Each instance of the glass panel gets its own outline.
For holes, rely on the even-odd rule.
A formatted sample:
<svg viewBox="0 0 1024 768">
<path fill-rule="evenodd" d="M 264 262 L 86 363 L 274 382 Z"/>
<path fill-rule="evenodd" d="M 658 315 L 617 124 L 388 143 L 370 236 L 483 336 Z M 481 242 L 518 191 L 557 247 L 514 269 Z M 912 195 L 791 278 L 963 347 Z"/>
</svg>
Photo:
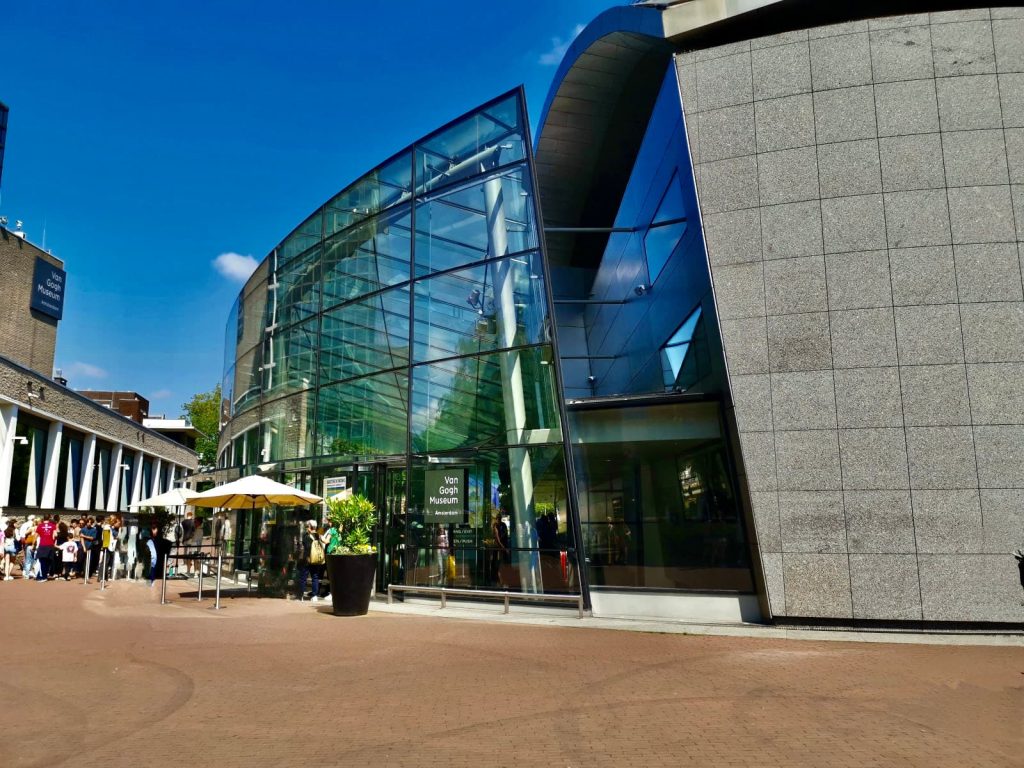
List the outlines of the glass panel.
<svg viewBox="0 0 1024 768">
<path fill-rule="evenodd" d="M 433 452 L 508 444 L 558 442 L 561 438 L 550 347 L 542 346 L 446 361 L 413 368 L 413 400 L 412 439 L 414 452 Z"/>
<path fill-rule="evenodd" d="M 327 244 L 324 261 L 323 307 L 331 307 L 343 302 L 359 298 L 374 291 L 410 280 L 411 218 L 408 208 L 404 208 L 394 212 L 387 213 L 339 235 Z"/>
<path fill-rule="evenodd" d="M 318 312 L 320 307 L 321 263 L 321 248 L 317 247 L 290 263 L 278 269 L 276 276 L 276 292 L 277 318 L 276 326 L 284 327 L 305 319 Z"/>
<path fill-rule="evenodd" d="M 548 341 L 550 333 L 542 265 L 539 253 L 530 253 L 510 259 L 436 276 L 417 283 L 415 307 L 416 327 L 415 358 L 417 362 L 461 355 L 474 354 L 508 346 L 521 346 Z"/>
<path fill-rule="evenodd" d="M 561 593 L 579 591 L 576 555 L 569 518 L 565 465 L 561 447 L 548 445 L 415 458 L 412 465 L 410 506 L 407 514 L 390 522 L 395 528 L 390 537 L 394 552 L 391 577 L 406 584 L 507 589 L 515 591 Z M 460 509 L 443 522 L 436 522 L 427 509 L 431 492 L 440 478 L 455 478 L 462 491 Z"/>
<path fill-rule="evenodd" d="M 249 457 L 250 462 L 269 461 L 276 461 L 307 456 L 311 454 L 314 407 L 314 391 L 309 391 L 263 404 L 262 413 L 262 454 L 260 458 Z"/>
<path fill-rule="evenodd" d="M 315 385 L 317 347 L 319 327 L 319 318 L 315 317 L 306 322 L 269 336 L 265 343 L 263 371 L 264 377 L 264 396 L 307 389 Z"/>
<path fill-rule="evenodd" d="M 322 215 L 319 209 L 286 238 L 277 249 L 280 263 L 286 263 L 299 254 L 306 251 L 319 243 L 321 237 Z"/>
<path fill-rule="evenodd" d="M 328 236 L 381 211 L 410 199 L 412 165 L 410 152 L 406 152 L 348 187 L 328 203 L 324 212 L 326 235 Z"/>
<path fill-rule="evenodd" d="M 518 167 L 482 181 L 477 180 L 418 205 L 416 211 L 416 276 L 476 262 L 489 257 L 495 257 L 537 248 L 537 239 L 529 176 L 525 167 Z"/>
<path fill-rule="evenodd" d="M 419 143 L 416 148 L 416 175 L 417 195 L 465 177 L 479 175 L 482 170 L 521 160 L 526 157 L 524 131 L 519 112 L 517 96 L 513 95 L 495 104 L 466 116 L 450 127 Z"/>
<path fill-rule="evenodd" d="M 710 357 L 701 307 L 697 307 L 675 332 L 662 349 L 663 374 L 666 388 L 686 391 L 710 371 Z"/>
<path fill-rule="evenodd" d="M 232 364 L 227 370 L 222 382 L 221 397 L 221 407 L 220 426 L 223 427 L 230 419 L 233 414 L 235 373 L 235 368 Z"/>
<path fill-rule="evenodd" d="M 348 304 L 336 310 L 324 314 L 321 344 L 321 382 L 329 382 L 359 376 L 408 364 L 409 310 L 409 292 L 406 287 L 382 292 L 364 301 Z"/>
<path fill-rule="evenodd" d="M 238 297 L 233 304 L 225 326 L 224 349 L 223 366 L 222 370 L 225 375 L 234 364 L 238 349 L 237 345 L 242 331 L 240 319 L 239 310 L 242 298 Z"/>
<path fill-rule="evenodd" d="M 405 454 L 406 448 L 408 389 L 407 375 L 404 370 L 399 373 L 390 373 L 367 377 L 323 388 L 320 392 L 317 418 L 319 455 L 357 455 L 364 456 Z"/>
<path fill-rule="evenodd" d="M 245 458 L 246 464 L 251 465 L 261 462 L 260 453 L 260 430 L 257 428 L 253 428 L 244 433 L 245 449 Z"/>
<path fill-rule="evenodd" d="M 607 586 L 753 591 L 744 527 L 730 477 L 726 444 L 721 434 L 718 404 L 705 403 L 576 412 L 572 416 L 580 511 L 592 586 Z"/>
<path fill-rule="evenodd" d="M 235 400 L 233 411 L 237 414 L 258 403 L 261 389 L 261 381 L 262 349 L 258 347 L 240 356 L 237 363 L 233 388 Z"/>
<path fill-rule="evenodd" d="M 242 298 L 239 308 L 237 335 L 237 350 L 247 351 L 262 341 L 265 328 L 268 323 L 267 318 L 268 286 L 266 281 L 262 281 L 251 291 Z"/>
<path fill-rule="evenodd" d="M 236 467 L 243 466 L 245 462 L 244 457 L 244 437 L 238 437 L 233 440 L 232 445 L 232 457 L 229 464 Z"/>
</svg>

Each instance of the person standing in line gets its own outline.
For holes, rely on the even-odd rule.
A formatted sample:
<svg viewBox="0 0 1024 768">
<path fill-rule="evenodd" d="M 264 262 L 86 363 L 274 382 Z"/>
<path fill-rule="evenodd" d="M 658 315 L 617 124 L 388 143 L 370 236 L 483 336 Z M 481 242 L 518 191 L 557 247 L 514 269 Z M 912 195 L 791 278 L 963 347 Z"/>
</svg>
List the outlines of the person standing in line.
<svg viewBox="0 0 1024 768">
<path fill-rule="evenodd" d="M 185 517 L 181 524 L 181 533 L 178 542 L 179 548 L 184 548 L 186 557 L 186 570 L 188 576 L 192 576 L 194 569 L 194 561 L 189 552 L 195 532 L 195 522 L 193 510 L 186 510 Z"/>
<path fill-rule="evenodd" d="M 61 554 L 63 570 L 63 577 L 65 581 L 70 581 L 72 576 L 76 568 L 79 548 L 77 542 L 69 536 L 62 544 L 58 545 L 58 550 Z"/>
<path fill-rule="evenodd" d="M 35 523 L 35 516 L 30 514 L 26 520 L 21 526 L 18 531 L 18 539 L 22 544 L 24 555 L 22 567 L 22 574 L 24 579 L 30 578 L 35 561 L 36 544 Z"/>
<path fill-rule="evenodd" d="M 39 564 L 39 575 L 36 579 L 41 582 L 49 580 L 52 561 L 55 544 L 56 526 L 52 521 L 47 513 L 40 524 L 36 527 L 37 543 L 38 548 L 36 557 Z"/>
<path fill-rule="evenodd" d="M 160 529 L 158 524 L 153 523 L 150 529 L 150 533 L 146 541 L 146 545 L 149 556 L 149 561 L 147 570 L 149 586 L 152 587 L 155 581 L 158 557 L 157 540 L 160 535 Z"/>
<path fill-rule="evenodd" d="M 13 580 L 11 573 L 13 566 L 13 562 L 16 552 L 16 528 L 13 520 L 10 520 L 2 531 L 0 531 L 0 549 L 2 549 L 3 579 L 5 581 Z"/>
<path fill-rule="evenodd" d="M 202 518 L 196 516 L 194 519 L 194 530 L 191 542 L 197 565 L 197 572 L 205 574 L 206 570 L 202 560 L 203 555 L 204 523 Z"/>
<path fill-rule="evenodd" d="M 82 571 L 86 579 L 90 578 L 96 570 L 97 566 L 98 544 L 97 540 L 99 532 L 96 526 L 94 517 L 90 516 L 85 521 L 80 533 L 84 558 Z M 84 569 L 87 564 L 88 572 Z"/>
<path fill-rule="evenodd" d="M 446 583 L 446 572 L 447 560 L 449 552 L 449 540 L 447 527 L 443 524 L 439 523 L 436 537 L 437 579 L 442 586 Z"/>
<path fill-rule="evenodd" d="M 119 553 L 120 540 L 121 522 L 119 516 L 115 515 L 109 518 L 104 535 L 107 553 L 106 558 L 106 578 L 110 579 L 114 577 L 120 566 L 120 551 Z"/>
</svg>

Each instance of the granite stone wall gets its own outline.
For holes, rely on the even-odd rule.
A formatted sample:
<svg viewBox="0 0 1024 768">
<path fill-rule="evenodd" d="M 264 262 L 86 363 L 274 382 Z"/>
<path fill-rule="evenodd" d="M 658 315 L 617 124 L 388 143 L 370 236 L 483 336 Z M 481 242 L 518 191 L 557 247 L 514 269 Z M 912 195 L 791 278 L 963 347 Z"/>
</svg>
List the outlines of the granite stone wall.
<svg viewBox="0 0 1024 768">
<path fill-rule="evenodd" d="M 776 616 L 931 621 L 1024 622 L 1024 597 L 1011 551 L 1024 542 L 1024 7 L 890 17 L 794 32 L 677 55 L 677 67 L 744 464 L 771 608 Z"/>
</svg>

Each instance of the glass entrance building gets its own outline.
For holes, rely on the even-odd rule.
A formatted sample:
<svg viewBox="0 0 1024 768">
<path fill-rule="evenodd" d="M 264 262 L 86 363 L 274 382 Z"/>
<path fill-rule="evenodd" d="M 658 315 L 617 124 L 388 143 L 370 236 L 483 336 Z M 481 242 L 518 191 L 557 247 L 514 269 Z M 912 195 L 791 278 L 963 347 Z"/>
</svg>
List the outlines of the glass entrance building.
<svg viewBox="0 0 1024 768">
<path fill-rule="evenodd" d="M 1023 619 L 1013 548 L 1024 545 L 1024 388 L 1024 307 L 1020 258 L 1024 229 L 1024 10 L 1018 7 L 953 9 L 909 0 L 878 9 L 755 0 L 738 10 L 715 0 L 686 0 L 611 9 L 586 26 L 565 54 L 532 139 L 520 90 L 508 92 L 397 153 L 315 211 L 264 258 L 233 306 L 227 326 L 219 477 L 258 471 L 324 495 L 353 488 L 380 508 L 378 583 L 581 594 L 595 614 L 816 623 L 1019 624 Z M 235 553 L 260 557 L 262 587 L 283 592 L 290 581 L 300 510 L 250 512 L 235 525 Z"/>
</svg>

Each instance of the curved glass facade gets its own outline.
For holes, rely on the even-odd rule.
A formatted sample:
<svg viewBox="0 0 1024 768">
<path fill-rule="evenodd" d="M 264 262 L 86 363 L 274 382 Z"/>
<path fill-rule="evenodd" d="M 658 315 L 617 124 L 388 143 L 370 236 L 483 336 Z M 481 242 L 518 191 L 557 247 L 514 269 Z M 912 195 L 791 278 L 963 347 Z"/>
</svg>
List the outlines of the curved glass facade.
<svg viewBox="0 0 1024 768">
<path fill-rule="evenodd" d="M 563 436 L 564 430 L 552 335 L 553 315 L 541 249 L 522 93 L 512 91 L 411 146 L 339 193 L 292 232 L 262 263 L 231 309 L 226 330 L 221 467 L 272 474 L 325 495 L 346 487 L 368 495 L 381 509 L 379 587 L 389 583 L 505 588 L 537 592 L 579 591 Z M 238 521 L 237 552 L 265 554 L 263 584 L 286 572 L 299 524 L 285 509 Z M 437 509 L 440 480 L 457 489 L 455 509 Z"/>
</svg>

